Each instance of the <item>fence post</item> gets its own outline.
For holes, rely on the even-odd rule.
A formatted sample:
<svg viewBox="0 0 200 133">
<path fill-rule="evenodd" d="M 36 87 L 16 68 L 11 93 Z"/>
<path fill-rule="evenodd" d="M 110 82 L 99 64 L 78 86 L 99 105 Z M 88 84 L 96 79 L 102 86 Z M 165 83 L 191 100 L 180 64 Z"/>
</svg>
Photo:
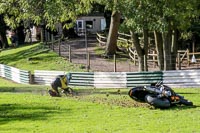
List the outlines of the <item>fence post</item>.
<svg viewBox="0 0 200 133">
<path fill-rule="evenodd" d="M 73 62 L 71 60 L 71 46 L 69 44 L 69 62 Z"/>
<path fill-rule="evenodd" d="M 29 71 L 29 84 L 34 84 L 34 75 L 30 73 L 32 72 Z"/>
<path fill-rule="evenodd" d="M 134 50 L 134 66 L 136 66 L 136 54 Z"/>
<path fill-rule="evenodd" d="M 43 34 L 44 30 L 43 32 L 44 29 L 42 27 L 40 33 L 41 41 L 43 44 L 44 38 Z M 28 33 L 31 34 L 31 33 L 32 32 Z M 29 36 L 30 38 L 30 35 Z"/>
<path fill-rule="evenodd" d="M 153 67 L 156 68 L 156 60 L 155 55 L 155 51 L 153 49 L 153 65 L 154 63 Z"/>
<path fill-rule="evenodd" d="M 178 70 L 181 70 L 181 62 L 180 57 L 180 53 L 178 51 Z"/>
<path fill-rule="evenodd" d="M 52 33 L 51 35 L 52 47 L 53 52 L 54 50 L 54 37 Z"/>
<path fill-rule="evenodd" d="M 129 58 L 128 62 L 129 68 L 129 72 L 131 72 L 131 60 Z"/>
<path fill-rule="evenodd" d="M 87 72 L 89 72 L 90 66 L 90 53 L 88 51 L 87 56 Z"/>
<path fill-rule="evenodd" d="M 59 39 L 59 56 L 61 56 L 61 39 Z"/>
<path fill-rule="evenodd" d="M 187 66 L 191 65 L 190 64 L 189 53 L 189 49 L 187 49 Z"/>
<path fill-rule="evenodd" d="M 116 55 L 114 53 L 114 72 L 116 72 Z"/>
</svg>

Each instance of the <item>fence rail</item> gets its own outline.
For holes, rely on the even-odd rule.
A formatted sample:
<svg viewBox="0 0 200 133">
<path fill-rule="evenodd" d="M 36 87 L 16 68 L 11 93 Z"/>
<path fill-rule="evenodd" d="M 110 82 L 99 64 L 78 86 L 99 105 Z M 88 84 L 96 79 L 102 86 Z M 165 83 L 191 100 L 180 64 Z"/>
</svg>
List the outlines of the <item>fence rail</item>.
<svg viewBox="0 0 200 133">
<path fill-rule="evenodd" d="M 98 36 L 96 38 L 99 43 L 100 46 L 105 46 L 106 44 L 107 38 L 103 36 L 102 35 L 97 33 L 96 35 Z"/>
</svg>

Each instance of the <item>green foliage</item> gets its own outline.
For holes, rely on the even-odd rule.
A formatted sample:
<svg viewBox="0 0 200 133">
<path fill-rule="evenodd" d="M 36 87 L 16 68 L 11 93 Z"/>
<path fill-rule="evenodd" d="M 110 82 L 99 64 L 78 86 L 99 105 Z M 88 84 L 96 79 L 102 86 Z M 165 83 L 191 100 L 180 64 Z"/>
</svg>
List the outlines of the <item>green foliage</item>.
<svg viewBox="0 0 200 133">
<path fill-rule="evenodd" d="M 119 41 L 118 40 L 117 45 L 119 48 L 123 48 L 128 49 L 130 47 L 131 47 L 132 44 L 130 44 L 124 41 Z"/>
<path fill-rule="evenodd" d="M 182 32 L 181 34 L 181 38 L 185 40 L 191 40 L 192 39 L 192 35 L 193 35 L 191 31 L 187 32 Z"/>
<path fill-rule="evenodd" d="M 0 3 L 0 14 L 3 14 L 6 22 L 9 26 L 13 28 L 13 29 L 17 27 L 20 22 L 32 22 L 37 25 L 41 24 L 45 24 L 47 28 L 55 29 L 55 24 L 60 22 L 64 22 L 69 20 L 73 23 L 79 15 L 90 12 L 91 6 L 91 0 L 86 0 L 88 1 L 82 0 L 78 1 L 70 0 L 52 0 L 54 1 L 48 0 L 2 0 Z M 70 23 L 68 27 L 68 28 L 71 27 Z"/>
<path fill-rule="evenodd" d="M 198 19 L 200 11 L 198 7 L 200 4 L 199 0 L 195 0 L 187 1 L 189 0 L 177 1 L 167 1 L 163 0 L 157 1 L 153 0 L 139 1 L 135 1 L 124 0 L 123 8 L 122 9 L 122 13 L 125 17 L 126 18 L 125 23 L 128 27 L 133 28 L 138 32 L 140 32 L 143 28 L 147 28 L 150 30 L 166 31 L 168 27 L 169 23 L 170 24 L 178 28 L 178 29 L 185 30 L 189 28 L 194 20 Z"/>
</svg>

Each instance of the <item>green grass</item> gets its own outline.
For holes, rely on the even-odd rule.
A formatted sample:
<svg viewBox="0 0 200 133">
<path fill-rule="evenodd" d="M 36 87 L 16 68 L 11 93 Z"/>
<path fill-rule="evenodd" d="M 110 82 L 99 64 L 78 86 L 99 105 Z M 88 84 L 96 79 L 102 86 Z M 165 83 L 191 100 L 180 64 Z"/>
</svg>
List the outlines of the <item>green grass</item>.
<svg viewBox="0 0 200 133">
<path fill-rule="evenodd" d="M 134 106 L 136 102 L 132 100 L 126 95 L 128 90 L 123 88 L 122 95 L 117 95 L 116 89 L 110 89 L 106 91 L 102 89 L 90 90 L 86 90 L 91 93 L 83 93 L 85 90 L 75 90 L 83 94 L 79 96 L 55 98 L 50 97 L 45 93 L 26 91 L 31 88 L 35 90 L 41 90 L 45 91 L 46 87 L 40 86 L 22 85 L 7 81 L 3 79 L 0 79 L 0 131 L 2 133 L 31 133 L 35 132 L 46 133 L 51 133 L 55 132 L 60 133 L 131 133 L 135 132 L 138 133 L 174 133 L 178 132 L 185 133 L 196 133 L 200 131 L 199 123 L 200 121 L 200 96 L 199 98 L 200 90 L 198 89 L 175 89 L 175 91 L 180 93 L 188 99 L 192 100 L 197 107 L 191 107 L 179 106 L 163 110 L 150 108 L 146 105 L 142 106 Z M 23 91 L 27 93 L 18 93 L 18 90 Z M 125 104 L 129 104 L 133 106 L 122 106 Z M 11 88 L 15 87 L 14 92 Z M 7 91 L 5 91 L 5 87 L 7 87 Z"/>
<path fill-rule="evenodd" d="M 65 59 L 61 57 L 60 57 L 54 52 L 44 47 L 42 44 L 38 43 L 37 44 L 31 45 L 22 46 L 18 48 L 15 48 L 1 51 L 0 56 L 0 63 L 3 64 L 11 66 L 25 70 L 28 70 L 32 72 L 35 70 L 51 70 L 70 71 L 83 71 L 85 70 L 81 69 L 79 65 L 75 65 L 69 62 Z"/>
</svg>

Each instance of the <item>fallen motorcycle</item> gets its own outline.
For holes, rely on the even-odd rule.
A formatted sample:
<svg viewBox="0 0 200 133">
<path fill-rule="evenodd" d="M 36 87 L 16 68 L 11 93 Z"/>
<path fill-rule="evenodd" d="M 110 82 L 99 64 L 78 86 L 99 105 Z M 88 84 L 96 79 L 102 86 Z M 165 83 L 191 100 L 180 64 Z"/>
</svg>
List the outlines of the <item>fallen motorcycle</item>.
<svg viewBox="0 0 200 133">
<path fill-rule="evenodd" d="M 143 86 L 132 88 L 128 93 L 129 96 L 136 101 L 140 102 L 144 102 L 149 104 L 155 107 L 160 108 L 168 108 L 175 105 L 180 105 L 193 106 L 193 103 L 190 101 L 186 99 L 182 96 L 174 92 L 169 86 L 165 85 L 161 82 L 157 82 L 159 83 L 153 83 L 149 86 Z"/>
</svg>

